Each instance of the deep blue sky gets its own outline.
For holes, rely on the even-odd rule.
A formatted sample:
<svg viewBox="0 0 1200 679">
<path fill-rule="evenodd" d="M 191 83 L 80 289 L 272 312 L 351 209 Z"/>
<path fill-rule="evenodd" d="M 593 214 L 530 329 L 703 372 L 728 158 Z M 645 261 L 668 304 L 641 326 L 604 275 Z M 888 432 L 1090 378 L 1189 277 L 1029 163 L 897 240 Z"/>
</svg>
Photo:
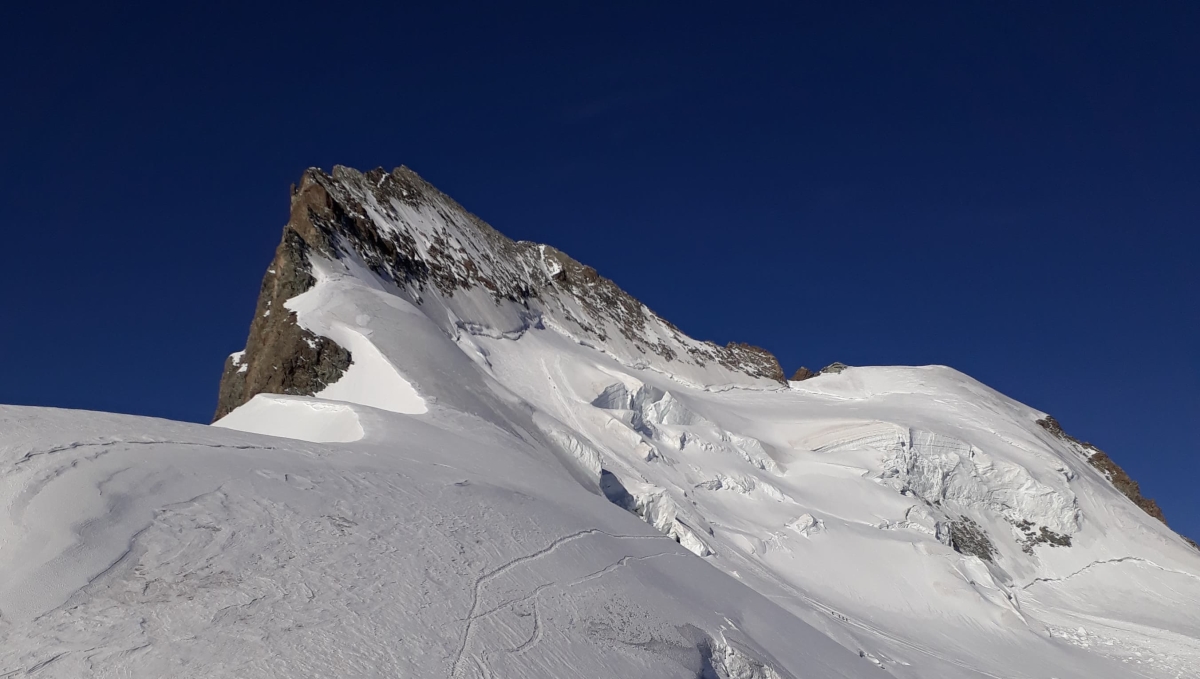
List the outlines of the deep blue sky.
<svg viewBox="0 0 1200 679">
<path fill-rule="evenodd" d="M 1068 430 L 1105 448 L 1158 500 L 1177 529 L 1200 537 L 1200 463 L 1196 432 L 1200 419 L 1200 239 L 1200 3 L 982 2 L 766 5 L 655 3 L 551 3 L 496 10 L 435 2 L 388 8 L 298 1 L 269 10 L 179 2 L 125 9 L 30 2 L 1 10 L 0 221 L 4 238 L 1 402 L 101 409 L 207 422 L 225 355 L 242 347 L 262 275 L 287 217 L 288 186 L 307 166 L 410 166 L 511 237 L 550 243 L 593 265 L 695 337 L 758 343 L 777 353 L 789 373 L 801 364 L 949 364 L 1059 418 Z"/>
</svg>

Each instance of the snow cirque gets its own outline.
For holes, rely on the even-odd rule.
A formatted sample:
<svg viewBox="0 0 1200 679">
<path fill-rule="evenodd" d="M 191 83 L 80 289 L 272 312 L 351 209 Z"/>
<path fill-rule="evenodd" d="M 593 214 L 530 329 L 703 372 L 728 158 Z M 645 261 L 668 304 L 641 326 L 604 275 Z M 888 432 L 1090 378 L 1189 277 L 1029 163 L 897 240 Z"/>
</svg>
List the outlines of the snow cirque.
<svg viewBox="0 0 1200 679">
<path fill-rule="evenodd" d="M 246 348 L 227 361 L 215 427 L 106 414 L 0 407 L 0 676 L 462 677 L 913 678 L 1180 678 L 1200 675 L 1200 553 L 1122 494 L 1079 444 L 1038 423 L 1048 417 L 946 367 L 848 367 L 789 383 L 771 354 L 747 345 L 717 346 L 690 338 L 596 272 L 551 247 L 509 240 L 405 168 L 364 173 L 339 167 L 329 174 L 310 169 L 293 190 L 292 211 L 267 277 Z"/>
</svg>

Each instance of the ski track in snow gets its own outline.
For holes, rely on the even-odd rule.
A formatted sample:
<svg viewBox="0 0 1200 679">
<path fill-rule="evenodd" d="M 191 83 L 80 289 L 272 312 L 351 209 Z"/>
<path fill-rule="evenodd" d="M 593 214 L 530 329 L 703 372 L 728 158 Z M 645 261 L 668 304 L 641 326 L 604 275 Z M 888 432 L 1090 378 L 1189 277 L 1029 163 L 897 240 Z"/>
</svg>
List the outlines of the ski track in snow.
<svg viewBox="0 0 1200 679">
<path fill-rule="evenodd" d="M 487 582 L 498 577 L 519 566 L 545 557 L 564 545 L 586 537 L 601 536 L 613 539 L 666 540 L 673 542 L 666 535 L 614 535 L 598 529 L 587 529 L 558 538 L 540 550 L 512 560 L 477 578 L 474 584 L 470 610 L 466 619 L 461 641 L 452 664 L 452 676 L 459 676 L 460 667 L 465 650 L 470 642 L 472 628 L 476 620 L 523 599 L 507 602 L 490 610 L 481 613 L 477 612 L 481 590 Z M 626 563 L 632 557 L 625 557 L 616 563 L 571 584 L 578 584 L 605 574 Z M 529 596 L 534 596 L 544 588 L 537 588 Z"/>
<path fill-rule="evenodd" d="M 13 467 L 18 467 L 38 457 L 49 456 L 82 448 L 97 447 L 105 448 L 120 445 L 174 445 L 221 449 L 242 450 L 279 450 L 275 447 L 258 445 L 240 445 L 218 444 L 189 441 L 152 440 L 109 440 L 107 441 L 90 441 L 74 442 L 42 450 L 35 450 L 27 452 L 13 463 Z"/>
<path fill-rule="evenodd" d="M 529 651 L 543 638 L 543 627 L 538 607 L 538 598 L 541 593 L 550 589 L 567 589 L 602 577 L 633 562 L 671 556 L 680 557 L 678 552 L 665 552 L 642 556 L 626 555 L 616 562 L 602 569 L 575 580 L 563 583 L 555 582 L 539 585 L 527 595 L 518 598 L 507 600 L 485 611 L 476 614 L 469 620 L 468 624 L 520 603 L 531 601 L 533 605 L 532 614 L 534 621 L 534 629 L 529 638 L 516 647 L 507 650 L 506 653 L 513 655 L 520 655 Z M 482 670 L 488 667 L 486 655 L 490 652 L 485 649 L 476 660 L 476 666 Z M 483 674 L 490 677 L 490 670 Z"/>
</svg>

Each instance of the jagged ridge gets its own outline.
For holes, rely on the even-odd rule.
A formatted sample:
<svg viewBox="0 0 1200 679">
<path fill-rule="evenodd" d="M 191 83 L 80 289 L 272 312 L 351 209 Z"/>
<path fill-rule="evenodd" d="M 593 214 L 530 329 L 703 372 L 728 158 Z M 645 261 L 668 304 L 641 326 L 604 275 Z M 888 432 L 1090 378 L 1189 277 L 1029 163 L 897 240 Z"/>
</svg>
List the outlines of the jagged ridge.
<svg viewBox="0 0 1200 679">
<path fill-rule="evenodd" d="M 1165 516 L 1155 501 L 1142 495 L 1138 483 L 1134 480 L 1104 452 L 1092 444 L 1078 439 L 1065 432 L 1055 418 L 1047 416 L 1036 423 L 1055 436 L 1071 444 L 1086 458 L 1088 462 L 1105 476 L 1113 486 L 1149 515 L 1167 524 Z"/>
<path fill-rule="evenodd" d="M 637 362 L 638 354 L 698 366 L 714 364 L 750 379 L 786 383 L 779 362 L 770 352 L 747 344 L 731 343 L 725 347 L 693 340 L 599 273 L 551 246 L 510 240 L 404 166 L 387 173 L 381 167 L 365 173 L 336 165 L 332 174 L 309 168 L 292 188 L 291 214 L 277 252 L 265 278 L 245 351 L 229 357 L 222 380 L 216 419 L 260 393 L 313 394 L 339 378 L 351 361 L 349 353 L 330 340 L 302 330 L 283 304 L 316 284 L 309 261 L 312 256 L 360 264 L 419 304 L 432 294 L 451 301 L 458 295 L 485 290 L 496 306 L 506 305 L 536 320 L 547 316 L 571 333 Z M 453 322 L 468 327 L 473 319 L 460 316 Z"/>
</svg>

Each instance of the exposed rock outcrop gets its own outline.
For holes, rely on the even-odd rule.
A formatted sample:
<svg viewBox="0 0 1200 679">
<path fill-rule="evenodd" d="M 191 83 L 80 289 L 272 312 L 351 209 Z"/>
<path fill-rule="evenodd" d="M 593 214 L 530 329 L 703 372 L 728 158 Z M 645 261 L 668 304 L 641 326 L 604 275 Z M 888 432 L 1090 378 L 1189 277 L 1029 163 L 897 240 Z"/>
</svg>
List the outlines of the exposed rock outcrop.
<svg viewBox="0 0 1200 679">
<path fill-rule="evenodd" d="M 1048 416 L 1036 422 L 1054 436 L 1074 446 L 1087 460 L 1090 464 L 1104 474 L 1111 484 L 1144 511 L 1165 524 L 1167 523 L 1163 513 L 1154 500 L 1143 496 L 1138 483 L 1134 480 L 1104 452 L 1092 444 L 1078 439 L 1066 433 L 1055 418 Z"/>
<path fill-rule="evenodd" d="M 1055 547 L 1070 547 L 1072 543 L 1071 535 L 1056 532 L 1045 526 L 1038 526 L 1027 520 L 1021 520 L 1013 523 L 1014 527 L 1019 531 L 1020 535 L 1018 541 L 1026 554 L 1032 555 L 1036 547 L 1043 544 Z"/>
<path fill-rule="evenodd" d="M 548 315 L 570 335 L 635 364 L 644 356 L 702 367 L 715 365 L 750 379 L 787 383 L 778 359 L 764 349 L 736 342 L 723 346 L 693 340 L 599 273 L 551 246 L 510 240 L 404 166 L 389 172 L 379 168 L 365 173 L 336 165 L 331 173 L 309 168 L 292 188 L 291 212 L 281 243 L 264 281 L 245 350 L 227 359 L 216 414 L 217 419 L 259 393 L 313 394 L 338 379 L 351 363 L 350 353 L 335 343 L 301 328 L 284 303 L 315 285 L 310 257 L 362 265 L 419 304 L 431 293 L 450 301 L 463 292 L 488 295 L 497 306 L 508 304 L 534 320 Z M 457 322 L 469 326 L 475 319 L 458 317 Z"/>
<path fill-rule="evenodd" d="M 840 362 L 834 362 L 819 371 L 819 374 L 838 374 L 850 367 Z"/>
<path fill-rule="evenodd" d="M 993 561 L 997 550 L 985 532 L 975 521 L 965 516 L 961 516 L 956 520 L 949 522 L 949 544 L 957 552 L 968 555 L 972 555 L 989 562 Z"/>
<path fill-rule="evenodd" d="M 715 354 L 719 363 L 731 370 L 744 372 L 753 376 L 766 378 L 781 383 L 785 383 L 785 375 L 782 368 L 777 359 L 772 353 L 760 347 L 740 342 L 731 342 L 723 347 L 715 347 Z"/>
<path fill-rule="evenodd" d="M 801 381 L 809 379 L 816 376 L 818 373 L 811 370 L 806 367 L 802 366 L 795 372 L 791 378 L 791 381 Z"/>
<path fill-rule="evenodd" d="M 308 257 L 313 247 L 328 248 L 328 242 L 308 228 L 305 219 L 297 219 L 297 214 L 308 216 L 309 206 L 293 202 L 293 218 L 285 228 L 282 240 L 263 280 L 254 317 L 245 349 L 227 358 L 219 390 L 215 421 L 259 393 L 312 395 L 339 379 L 352 361 L 350 353 L 329 339 L 312 333 L 299 326 L 294 313 L 285 308 L 285 302 L 309 289 L 315 283 Z"/>
</svg>

